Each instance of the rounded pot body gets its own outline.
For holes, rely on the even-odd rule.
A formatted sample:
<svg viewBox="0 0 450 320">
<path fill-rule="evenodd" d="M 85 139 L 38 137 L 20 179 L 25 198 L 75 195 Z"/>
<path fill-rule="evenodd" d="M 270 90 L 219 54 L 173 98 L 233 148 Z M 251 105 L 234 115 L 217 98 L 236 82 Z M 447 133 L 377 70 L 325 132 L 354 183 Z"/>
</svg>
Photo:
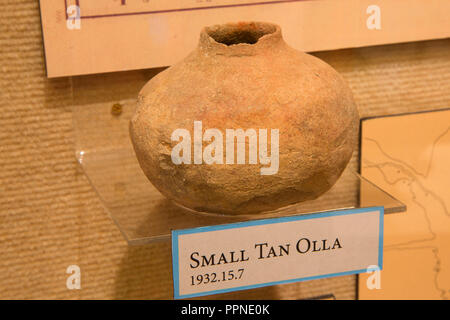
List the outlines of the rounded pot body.
<svg viewBox="0 0 450 320">
<path fill-rule="evenodd" d="M 348 163 L 357 142 L 359 119 L 358 112 L 349 87 L 334 69 L 320 59 L 293 49 L 284 42 L 279 26 L 267 23 L 252 22 L 220 25 L 205 28 L 201 34 L 198 47 L 182 61 L 160 73 L 149 81 L 140 92 L 136 112 L 130 124 L 130 133 L 139 163 L 147 177 L 162 194 L 185 207 L 202 212 L 229 214 L 249 214 L 270 211 L 302 201 L 314 199 L 332 187 Z"/>
</svg>

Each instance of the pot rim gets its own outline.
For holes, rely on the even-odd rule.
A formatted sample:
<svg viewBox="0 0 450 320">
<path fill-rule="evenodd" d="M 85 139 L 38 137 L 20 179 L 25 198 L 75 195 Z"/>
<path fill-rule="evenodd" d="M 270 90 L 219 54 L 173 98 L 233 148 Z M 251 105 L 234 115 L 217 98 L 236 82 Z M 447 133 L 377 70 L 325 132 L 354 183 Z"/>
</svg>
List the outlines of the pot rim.
<svg viewBox="0 0 450 320">
<path fill-rule="evenodd" d="M 284 43 L 280 26 L 276 24 L 268 22 L 250 21 L 245 21 L 241 22 L 232 22 L 207 26 L 203 28 L 200 34 L 199 48 L 204 50 L 224 55 L 252 55 L 258 53 L 261 49 L 275 46 L 280 43 Z M 239 33 L 241 37 L 250 36 L 252 42 L 244 41 L 239 41 Z M 229 36 L 228 42 L 225 37 Z"/>
</svg>

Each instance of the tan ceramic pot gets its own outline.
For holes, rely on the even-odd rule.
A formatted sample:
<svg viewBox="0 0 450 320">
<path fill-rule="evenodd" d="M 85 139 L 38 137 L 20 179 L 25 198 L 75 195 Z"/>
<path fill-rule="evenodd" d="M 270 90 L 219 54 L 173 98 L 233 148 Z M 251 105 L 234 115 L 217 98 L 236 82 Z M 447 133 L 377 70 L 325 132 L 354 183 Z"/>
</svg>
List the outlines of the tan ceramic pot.
<svg viewBox="0 0 450 320">
<path fill-rule="evenodd" d="M 265 212 L 317 197 L 332 187 L 346 166 L 356 145 L 359 122 L 358 112 L 350 90 L 338 73 L 326 63 L 310 55 L 292 49 L 284 42 L 279 26 L 268 23 L 253 22 L 221 25 L 203 28 L 198 47 L 182 61 L 160 73 L 149 81 L 139 94 L 137 110 L 131 122 L 130 131 L 137 157 L 145 174 L 160 192 L 180 205 L 202 212 L 230 214 L 248 214 Z"/>
</svg>

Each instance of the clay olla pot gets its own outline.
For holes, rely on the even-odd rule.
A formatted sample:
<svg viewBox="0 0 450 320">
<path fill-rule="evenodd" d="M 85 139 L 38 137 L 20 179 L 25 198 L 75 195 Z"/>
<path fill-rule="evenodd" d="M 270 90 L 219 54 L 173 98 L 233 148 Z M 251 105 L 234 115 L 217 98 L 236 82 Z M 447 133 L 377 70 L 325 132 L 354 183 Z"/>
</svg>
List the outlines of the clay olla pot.
<svg viewBox="0 0 450 320">
<path fill-rule="evenodd" d="M 160 73 L 149 81 L 139 94 L 137 109 L 130 126 L 131 137 L 139 163 L 149 179 L 160 192 L 180 205 L 201 212 L 229 214 L 248 214 L 264 212 L 318 197 L 332 187 L 346 166 L 356 145 L 359 121 L 359 117 L 350 89 L 335 70 L 319 59 L 291 48 L 283 40 L 280 28 L 275 24 L 252 22 L 211 26 L 202 30 L 198 47 L 182 61 Z"/>
</svg>

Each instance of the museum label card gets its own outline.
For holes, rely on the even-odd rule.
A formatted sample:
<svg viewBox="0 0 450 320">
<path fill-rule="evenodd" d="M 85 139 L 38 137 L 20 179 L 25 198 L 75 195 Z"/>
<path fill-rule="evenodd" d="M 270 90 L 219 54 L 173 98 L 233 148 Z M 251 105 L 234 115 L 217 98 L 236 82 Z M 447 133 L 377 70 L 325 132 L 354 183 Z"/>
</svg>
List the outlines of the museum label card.
<svg viewBox="0 0 450 320">
<path fill-rule="evenodd" d="M 383 230 L 384 207 L 373 207 L 295 216 L 283 217 L 172 231 L 172 244 L 174 291 L 174 298 L 187 298 L 280 284 L 380 270 L 382 266 Z"/>
</svg>

